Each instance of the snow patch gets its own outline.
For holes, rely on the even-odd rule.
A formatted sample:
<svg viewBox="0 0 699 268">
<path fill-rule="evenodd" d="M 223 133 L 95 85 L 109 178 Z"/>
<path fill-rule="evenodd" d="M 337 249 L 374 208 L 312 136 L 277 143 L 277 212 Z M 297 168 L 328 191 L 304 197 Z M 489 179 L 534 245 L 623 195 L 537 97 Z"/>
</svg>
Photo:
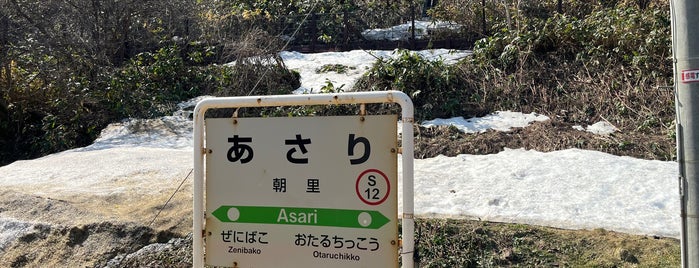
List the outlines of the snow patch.
<svg viewBox="0 0 699 268">
<path fill-rule="evenodd" d="M 361 34 L 365 39 L 375 41 L 381 40 L 396 41 L 408 41 L 412 36 L 413 21 L 383 29 L 372 29 L 364 30 Z M 452 22 L 440 21 L 423 21 L 418 20 L 414 21 L 415 33 L 415 39 L 423 39 L 429 37 L 430 34 L 437 31 L 454 31 L 460 29 L 461 26 Z"/>
<path fill-rule="evenodd" d="M 355 51 L 341 52 L 305 53 L 285 51 L 280 52 L 280 56 L 288 68 L 299 72 L 301 77 L 301 87 L 293 92 L 296 94 L 311 93 L 318 93 L 323 86 L 329 82 L 333 84 L 335 88 L 341 88 L 346 91 L 350 91 L 353 87 L 357 79 L 369 70 L 376 60 L 399 56 L 396 50 L 353 50 Z M 443 49 L 428 50 L 414 51 L 427 60 L 435 60 L 440 59 L 449 64 L 453 63 L 471 54 L 471 51 L 458 51 Z M 347 67 L 345 73 L 329 72 L 323 72 L 319 73 L 315 70 L 327 64 L 340 64 Z"/>
<path fill-rule="evenodd" d="M 585 131 L 590 132 L 597 135 L 609 135 L 619 130 L 613 125 L 605 121 L 601 121 L 591 125 L 584 127 L 577 125 L 573 126 L 574 129 L 581 131 Z"/>
<path fill-rule="evenodd" d="M 0 217 L 0 252 L 3 252 L 5 248 L 18 238 L 30 232 L 33 228 L 34 224 L 9 218 L 4 217 Z"/>
<path fill-rule="evenodd" d="M 460 155 L 453 157 L 440 156 L 433 158 L 415 160 L 415 215 L 423 217 L 456 218 L 477 218 L 489 221 L 515 222 L 571 229 L 586 229 L 601 228 L 629 233 L 679 237 L 679 200 L 676 187 L 677 164 L 673 162 L 653 161 L 617 156 L 595 151 L 571 149 L 546 153 L 521 149 L 508 149 L 497 154 L 489 155 Z M 398 192 L 399 207 L 402 207 L 402 193 Z"/>
<path fill-rule="evenodd" d="M 427 127 L 431 127 L 447 125 L 448 126 L 453 126 L 465 133 L 481 133 L 491 129 L 498 131 L 509 131 L 513 128 L 520 128 L 528 126 L 530 123 L 540 121 L 538 122 L 550 120 L 550 118 L 546 116 L 533 113 L 525 114 L 517 112 L 505 111 L 498 111 L 498 112 L 482 117 L 476 117 L 465 119 L 462 117 L 456 117 L 448 119 L 437 119 L 425 121 L 420 125 Z"/>
</svg>

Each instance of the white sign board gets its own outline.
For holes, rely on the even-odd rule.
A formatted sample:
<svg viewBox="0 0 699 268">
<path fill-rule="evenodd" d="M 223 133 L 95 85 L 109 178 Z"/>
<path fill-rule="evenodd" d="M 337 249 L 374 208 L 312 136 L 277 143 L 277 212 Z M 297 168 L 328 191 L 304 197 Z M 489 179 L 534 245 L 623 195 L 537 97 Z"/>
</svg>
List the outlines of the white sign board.
<svg viewBox="0 0 699 268">
<path fill-rule="evenodd" d="M 375 116 L 299 117 L 267 118 L 214 118 L 205 120 L 206 164 L 206 184 L 205 265 L 219 267 L 397 267 L 399 249 L 397 223 L 397 115 L 380 115 Z"/>
</svg>

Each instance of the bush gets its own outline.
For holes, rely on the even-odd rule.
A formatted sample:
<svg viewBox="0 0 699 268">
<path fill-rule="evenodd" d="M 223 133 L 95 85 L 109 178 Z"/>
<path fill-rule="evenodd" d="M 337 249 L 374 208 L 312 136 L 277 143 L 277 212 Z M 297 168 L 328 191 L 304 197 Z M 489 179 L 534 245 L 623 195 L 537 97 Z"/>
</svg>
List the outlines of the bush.
<svg viewBox="0 0 699 268">
<path fill-rule="evenodd" d="M 399 49 L 397 57 L 377 60 L 369 71 L 355 85 L 356 90 L 365 91 L 388 90 L 398 90 L 407 94 L 412 98 L 416 111 L 416 118 L 421 119 L 428 119 L 436 117 L 448 117 L 474 115 L 479 114 L 479 107 L 470 101 L 474 96 L 475 92 L 464 86 L 466 77 L 459 75 L 456 67 L 445 64 L 443 60 L 430 61 L 413 52 Z"/>
<path fill-rule="evenodd" d="M 177 103 L 200 95 L 231 96 L 262 94 L 287 94 L 300 86 L 298 73 L 291 72 L 279 63 L 250 60 L 243 60 L 234 65 L 189 66 L 185 63 L 177 46 L 166 46 L 154 52 L 140 53 L 121 68 L 100 68 L 73 73 L 67 80 L 46 84 L 35 81 L 30 84 L 19 84 L 4 94 L 3 99 L 9 109 L 0 109 L 0 165 L 19 159 L 32 158 L 68 149 L 89 145 L 107 124 L 129 118 L 150 118 L 171 114 L 175 109 Z M 19 69 L 14 77 L 20 81 L 32 81 L 23 75 L 31 76 L 31 72 Z M 251 87 L 259 81 L 256 88 Z"/>
<path fill-rule="evenodd" d="M 462 74 L 479 73 L 485 74 L 472 83 L 488 85 L 491 98 L 484 104 L 492 109 L 509 109 L 527 111 L 562 111 L 564 118 L 573 122 L 588 122 L 605 118 L 619 127 L 636 130 L 642 121 L 651 120 L 659 122 L 653 131 L 667 132 L 674 119 L 673 99 L 670 93 L 657 90 L 658 86 L 670 85 L 672 76 L 669 17 L 668 10 L 642 10 L 632 8 L 598 9 L 582 19 L 560 14 L 541 20 L 532 19 L 524 26 L 524 30 L 519 32 L 503 29 L 489 37 L 479 40 L 475 45 L 472 59 L 462 65 Z"/>
</svg>

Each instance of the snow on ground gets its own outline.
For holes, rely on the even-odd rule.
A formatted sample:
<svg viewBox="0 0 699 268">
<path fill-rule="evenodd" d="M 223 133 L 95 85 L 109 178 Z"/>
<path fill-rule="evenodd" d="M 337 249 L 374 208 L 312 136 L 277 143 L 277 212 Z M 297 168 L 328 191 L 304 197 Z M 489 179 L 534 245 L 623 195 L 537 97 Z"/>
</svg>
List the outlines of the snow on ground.
<svg viewBox="0 0 699 268">
<path fill-rule="evenodd" d="M 343 86 L 343 90 L 350 90 L 353 86 L 356 80 L 368 70 L 374 63 L 378 59 L 390 58 L 399 56 L 396 50 L 392 51 L 378 50 L 353 50 L 355 51 L 343 52 L 305 53 L 286 51 L 279 53 L 288 69 L 299 71 L 301 78 L 301 87 L 294 92 L 297 93 L 318 93 L 323 86 L 329 81 L 337 88 Z M 415 51 L 421 56 L 429 60 L 442 59 L 446 63 L 453 63 L 470 54 L 470 51 L 456 51 L 444 49 L 436 49 L 432 50 L 427 50 Z M 341 64 L 348 67 L 345 73 L 330 72 L 318 73 L 316 69 L 329 64 Z"/>
<path fill-rule="evenodd" d="M 498 111 L 498 112 L 482 117 L 478 117 L 467 119 L 462 118 L 464 117 L 458 117 L 447 119 L 435 119 L 422 122 L 422 126 L 429 127 L 444 125 L 453 126 L 465 133 L 473 133 L 484 132 L 489 129 L 500 131 L 508 131 L 513 127 L 524 127 L 528 125 L 533 121 L 545 121 L 550 119 L 547 116 L 535 114 L 536 113 L 524 114 L 516 112 L 504 111 Z"/>
<path fill-rule="evenodd" d="M 599 135 L 608 135 L 614 132 L 618 131 L 618 129 L 610 123 L 605 121 L 601 121 L 591 125 L 584 127 L 577 125 L 572 127 L 577 130 L 590 132 Z"/>
<path fill-rule="evenodd" d="M 512 147 L 495 155 L 464 155 L 415 160 L 415 215 L 423 217 L 449 217 L 525 223 L 573 229 L 584 228 L 600 228 L 631 233 L 679 237 L 679 199 L 676 179 L 678 170 L 676 162 L 652 161 L 611 155 L 594 151 L 572 149 L 545 153 Z M 192 167 L 191 122 L 188 118 L 188 112 L 180 112 L 175 116 L 146 120 L 132 120 L 110 125 L 92 145 L 47 156 L 33 160 L 19 161 L 0 168 L 0 189 L 42 195 L 52 200 L 69 196 L 96 196 L 130 192 L 129 198 L 136 196 L 158 203 L 163 202 L 151 196 L 157 193 L 166 198 Z M 344 53 L 303 54 L 292 52 L 283 52 L 287 66 L 301 71 L 303 90 L 316 89 L 321 77 L 312 75 L 319 65 L 337 63 L 357 67 L 356 73 L 336 78 L 338 84 L 352 82 L 374 58 L 363 50 Z M 426 125 L 448 124 L 470 132 L 480 132 L 487 128 L 499 130 L 527 126 L 529 122 L 547 120 L 544 115 L 499 112 L 482 118 L 435 120 L 422 123 Z M 26 232 L 30 227 L 27 219 L 17 220 L 0 209 L 0 249 L 8 242 Z M 373 55 L 390 56 L 391 51 L 381 51 Z M 182 104 L 182 108 L 191 107 L 194 101 Z"/>
<path fill-rule="evenodd" d="M 389 28 L 381 29 L 369 29 L 362 32 L 362 36 L 368 40 L 375 40 L 404 41 L 412 37 L 412 31 L 413 23 L 409 22 L 399 25 L 393 26 Z M 428 37 L 431 32 L 452 30 L 450 31 L 458 30 L 461 26 L 452 22 L 438 21 L 427 21 L 418 20 L 414 21 L 415 33 L 415 39 L 423 39 Z"/>
<path fill-rule="evenodd" d="M 2 252 L 7 245 L 21 235 L 28 232 L 32 228 L 32 224 L 26 222 L 20 221 L 14 219 L 10 219 L 0 218 L 0 252 Z"/>
<path fill-rule="evenodd" d="M 679 204 L 676 186 L 677 163 L 673 162 L 653 161 L 611 155 L 594 151 L 572 149 L 546 153 L 520 149 L 509 149 L 494 155 L 464 155 L 415 160 L 415 214 L 419 216 L 438 217 L 473 218 L 496 221 L 517 222 L 566 228 L 601 228 L 632 233 L 679 237 Z M 149 181 L 149 173 L 168 173 L 168 177 L 179 178 L 190 168 L 191 140 L 187 148 L 170 149 L 174 140 L 180 142 L 191 138 L 191 123 L 182 131 L 164 131 L 156 129 L 147 134 L 131 130 L 121 122 L 109 127 L 95 144 L 84 148 L 64 152 L 29 161 L 20 161 L 0 168 L 0 184 L 4 187 L 29 187 L 38 193 L 52 191 L 81 193 L 88 191 L 105 194 L 130 190 L 123 184 L 115 185 L 114 181 L 138 177 L 130 184 L 172 186 L 173 182 Z M 503 129 L 525 125 L 529 122 L 539 120 L 540 116 L 510 112 L 499 112 L 499 116 L 486 116 L 491 124 L 468 124 L 456 127 L 476 132 L 484 131 L 481 127 Z M 3 234 L 13 228 L 26 229 L 26 225 L 3 222 Z M 144 143 L 144 136 L 150 137 Z"/>
<path fill-rule="evenodd" d="M 676 178 L 677 164 L 673 162 L 652 161 L 611 155 L 599 152 L 571 149 L 546 153 L 521 149 L 508 149 L 497 154 L 489 155 L 461 155 L 454 157 L 440 156 L 428 159 L 415 160 L 415 215 L 436 217 L 477 218 L 482 220 L 525 223 L 571 229 L 586 229 L 601 228 L 630 233 L 679 237 L 679 204 Z"/>
</svg>

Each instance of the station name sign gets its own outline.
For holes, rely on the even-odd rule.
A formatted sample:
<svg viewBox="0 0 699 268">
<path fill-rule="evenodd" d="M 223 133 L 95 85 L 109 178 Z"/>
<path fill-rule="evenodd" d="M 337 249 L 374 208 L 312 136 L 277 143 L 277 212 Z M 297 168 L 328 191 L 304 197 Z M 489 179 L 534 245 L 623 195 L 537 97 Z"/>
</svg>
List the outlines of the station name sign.
<svg viewBox="0 0 699 268">
<path fill-rule="evenodd" d="M 216 267 L 397 267 L 399 248 L 397 222 L 397 115 L 376 115 L 370 116 L 295 117 L 261 118 L 210 118 L 205 120 L 206 165 L 205 220 L 205 265 Z"/>
</svg>

